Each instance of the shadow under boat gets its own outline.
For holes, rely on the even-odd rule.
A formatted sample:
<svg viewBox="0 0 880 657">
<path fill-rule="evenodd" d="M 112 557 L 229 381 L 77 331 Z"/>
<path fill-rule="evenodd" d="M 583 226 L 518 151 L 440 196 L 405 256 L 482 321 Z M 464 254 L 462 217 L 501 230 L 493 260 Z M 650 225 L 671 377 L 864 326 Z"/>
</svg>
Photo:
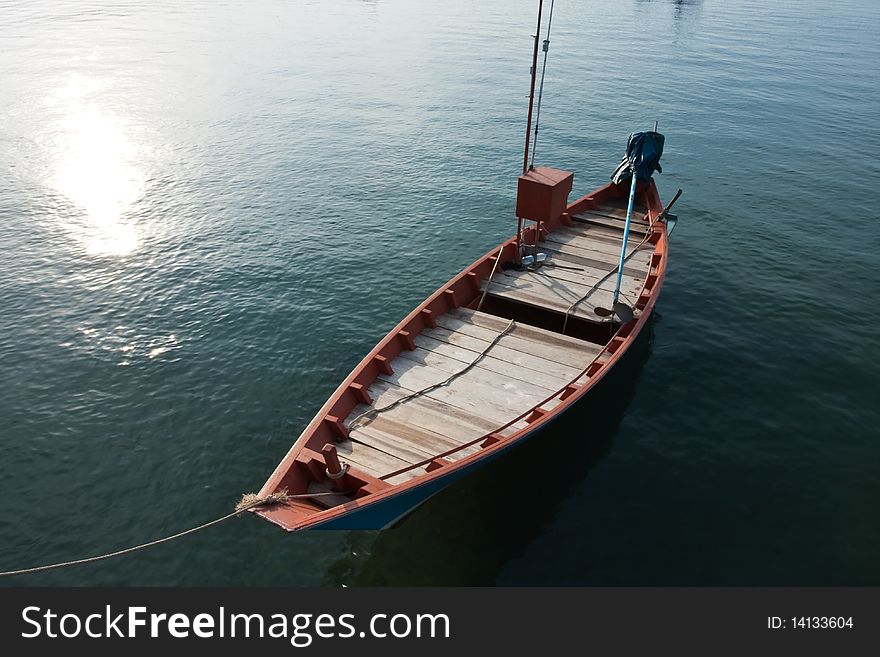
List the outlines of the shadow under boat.
<svg viewBox="0 0 880 657">
<path fill-rule="evenodd" d="M 361 586 L 382 585 L 492 585 L 499 570 L 527 544 L 553 516 L 558 505 L 577 488 L 612 446 L 624 414 L 635 393 L 640 374 L 651 353 L 656 313 L 619 363 L 592 392 L 546 429 L 470 476 L 452 484 L 389 529 L 379 532 L 352 532 L 349 536 L 351 554 L 337 561 L 328 572 L 330 583 Z"/>
</svg>

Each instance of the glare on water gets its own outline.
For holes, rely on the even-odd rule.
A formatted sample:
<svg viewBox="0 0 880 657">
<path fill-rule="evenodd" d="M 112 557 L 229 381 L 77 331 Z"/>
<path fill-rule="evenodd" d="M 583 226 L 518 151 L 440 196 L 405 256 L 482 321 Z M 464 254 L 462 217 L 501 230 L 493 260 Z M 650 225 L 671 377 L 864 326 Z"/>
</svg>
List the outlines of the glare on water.
<svg viewBox="0 0 880 657">
<path fill-rule="evenodd" d="M 53 155 L 52 186 L 85 213 L 83 218 L 67 226 L 91 254 L 124 256 L 135 251 L 138 245 L 138 233 L 131 219 L 124 215 L 143 192 L 144 175 L 138 164 L 140 147 L 131 139 L 125 120 L 101 105 L 95 93 L 101 86 L 101 82 L 75 75 L 59 95 L 63 114 Z"/>
<path fill-rule="evenodd" d="M 3 3 L 0 46 L 0 348 L 5 385 L 0 400 L 0 495 L 29 502 L 0 507 L 0 569 L 66 560 L 144 541 L 227 512 L 243 491 L 261 484 L 332 392 L 374 344 L 429 293 L 510 235 L 525 125 L 535 3 L 498 0 L 334 0 L 191 2 L 54 0 Z M 569 421 L 438 496 L 392 531 L 286 534 L 250 517 L 164 550 L 21 579 L 22 585 L 589 585 L 880 585 L 880 449 L 876 385 L 880 377 L 880 306 L 874 303 L 880 254 L 875 209 L 880 95 L 879 2 L 640 0 L 556 2 L 536 162 L 575 172 L 575 197 L 607 181 L 631 133 L 658 123 L 667 140 L 659 186 L 664 202 L 683 187 L 666 280 L 643 352 L 602 382 L 604 392 Z"/>
</svg>

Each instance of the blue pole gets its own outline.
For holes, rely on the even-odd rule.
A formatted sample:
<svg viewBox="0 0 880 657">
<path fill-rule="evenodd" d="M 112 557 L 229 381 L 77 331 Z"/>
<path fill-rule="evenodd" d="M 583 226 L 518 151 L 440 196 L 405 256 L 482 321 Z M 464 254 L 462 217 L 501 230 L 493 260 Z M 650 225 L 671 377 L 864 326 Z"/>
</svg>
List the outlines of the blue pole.
<svg viewBox="0 0 880 657">
<path fill-rule="evenodd" d="M 634 203 L 634 199 L 636 187 L 636 175 L 635 168 L 631 166 L 631 185 L 628 203 L 622 246 L 618 268 L 618 272 L 613 300 L 615 307 L 619 297 L 627 245 Z"/>
</svg>

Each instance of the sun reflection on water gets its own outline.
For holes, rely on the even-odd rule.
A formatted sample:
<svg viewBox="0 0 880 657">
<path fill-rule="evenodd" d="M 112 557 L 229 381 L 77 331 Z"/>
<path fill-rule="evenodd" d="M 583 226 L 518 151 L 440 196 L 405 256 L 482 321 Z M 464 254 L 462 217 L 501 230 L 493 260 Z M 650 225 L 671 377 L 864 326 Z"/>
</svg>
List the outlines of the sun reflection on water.
<svg viewBox="0 0 880 657">
<path fill-rule="evenodd" d="M 58 147 L 55 154 L 53 184 L 54 188 L 85 212 L 85 220 L 69 224 L 70 228 L 91 254 L 123 256 L 132 253 L 138 247 L 138 234 L 130 219 L 126 221 L 124 215 L 143 193 L 145 177 L 137 162 L 141 155 L 139 147 L 130 137 L 130 131 L 120 117 L 101 107 L 96 97 L 101 85 L 95 81 L 77 75 L 72 77 L 69 85 L 59 93 L 63 114 L 59 130 Z"/>
<path fill-rule="evenodd" d="M 83 337 L 79 340 L 62 343 L 60 346 L 84 351 L 92 355 L 104 358 L 109 354 L 113 358 L 119 358 L 116 364 L 123 367 L 158 359 L 169 362 L 175 362 L 180 355 L 174 353 L 182 348 L 181 341 L 175 333 L 168 334 L 145 332 L 131 326 L 119 325 L 111 328 L 80 326 L 76 331 Z"/>
</svg>

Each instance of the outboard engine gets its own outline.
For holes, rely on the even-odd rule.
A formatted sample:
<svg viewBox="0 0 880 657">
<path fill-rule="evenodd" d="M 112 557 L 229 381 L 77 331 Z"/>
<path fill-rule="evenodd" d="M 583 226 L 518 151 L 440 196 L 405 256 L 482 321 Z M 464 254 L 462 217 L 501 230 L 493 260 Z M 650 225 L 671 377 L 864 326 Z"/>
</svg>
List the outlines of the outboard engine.
<svg viewBox="0 0 880 657">
<path fill-rule="evenodd" d="M 663 150 L 665 139 L 664 135 L 655 131 L 632 133 L 627 143 L 626 153 L 611 177 L 612 181 L 617 184 L 629 179 L 632 169 L 635 168 L 637 180 L 649 180 L 655 170 L 662 173 L 662 169 L 659 163 Z"/>
</svg>

